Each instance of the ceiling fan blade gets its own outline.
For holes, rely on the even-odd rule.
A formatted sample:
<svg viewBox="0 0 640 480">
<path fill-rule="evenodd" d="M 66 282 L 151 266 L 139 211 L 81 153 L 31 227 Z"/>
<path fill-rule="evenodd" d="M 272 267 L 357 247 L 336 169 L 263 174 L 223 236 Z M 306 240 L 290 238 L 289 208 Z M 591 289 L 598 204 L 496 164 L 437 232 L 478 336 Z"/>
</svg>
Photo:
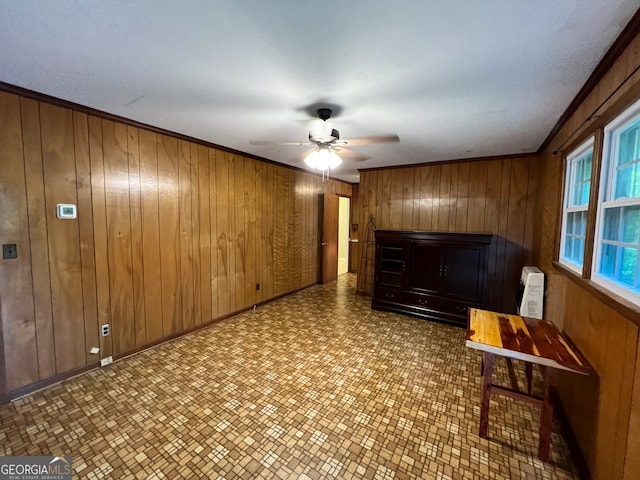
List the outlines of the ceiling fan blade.
<svg viewBox="0 0 640 480">
<path fill-rule="evenodd" d="M 336 147 L 332 149 L 342 158 L 353 161 L 360 162 L 367 160 L 372 157 L 342 147 Z"/>
<path fill-rule="evenodd" d="M 276 145 L 293 146 L 306 146 L 313 145 L 309 142 L 285 142 L 279 141 L 257 140 L 252 140 L 249 142 L 251 145 L 262 146 Z"/>
<path fill-rule="evenodd" d="M 377 135 L 362 137 L 353 138 L 341 140 L 341 145 L 343 141 L 345 145 L 352 146 L 356 146 L 372 144 L 379 143 L 398 143 L 400 139 L 397 134 L 386 134 L 384 135 Z"/>
</svg>

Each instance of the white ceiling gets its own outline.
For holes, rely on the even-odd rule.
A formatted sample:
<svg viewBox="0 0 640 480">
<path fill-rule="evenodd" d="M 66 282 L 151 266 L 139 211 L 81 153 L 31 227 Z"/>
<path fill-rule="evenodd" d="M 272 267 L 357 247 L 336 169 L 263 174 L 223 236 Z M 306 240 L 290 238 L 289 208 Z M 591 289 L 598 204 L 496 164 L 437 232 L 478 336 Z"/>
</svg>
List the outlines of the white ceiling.
<svg viewBox="0 0 640 480">
<path fill-rule="evenodd" d="M 331 176 L 357 183 L 357 169 L 536 151 L 585 81 L 640 5 L 640 0 L 323 0 L 201 0 L 0 0 L 0 80 L 5 82 L 279 162 L 307 168 L 301 161 L 304 146 L 252 146 L 251 140 L 305 141 L 310 126 L 306 108 L 321 101 L 341 107 L 341 114 L 332 121 L 344 138 L 397 132 L 401 143 L 353 147 L 358 153 L 371 157 L 362 162 L 347 159 Z"/>
</svg>

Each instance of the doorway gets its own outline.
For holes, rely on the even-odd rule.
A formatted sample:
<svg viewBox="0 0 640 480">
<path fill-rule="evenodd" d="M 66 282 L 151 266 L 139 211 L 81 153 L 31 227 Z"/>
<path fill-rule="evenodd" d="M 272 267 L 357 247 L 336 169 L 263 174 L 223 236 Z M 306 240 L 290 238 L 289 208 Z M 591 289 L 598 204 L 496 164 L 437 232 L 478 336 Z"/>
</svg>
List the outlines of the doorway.
<svg viewBox="0 0 640 480">
<path fill-rule="evenodd" d="M 338 270 L 337 274 L 341 275 L 348 272 L 349 268 L 349 243 L 350 207 L 350 198 L 346 197 L 339 197 L 338 233 Z"/>
</svg>

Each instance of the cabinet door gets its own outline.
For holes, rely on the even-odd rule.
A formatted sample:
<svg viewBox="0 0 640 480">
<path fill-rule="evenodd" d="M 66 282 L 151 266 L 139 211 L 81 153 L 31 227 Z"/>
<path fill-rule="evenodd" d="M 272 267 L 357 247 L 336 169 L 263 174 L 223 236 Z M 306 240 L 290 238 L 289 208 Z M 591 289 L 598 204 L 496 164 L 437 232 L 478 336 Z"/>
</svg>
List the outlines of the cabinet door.
<svg viewBox="0 0 640 480">
<path fill-rule="evenodd" d="M 376 282 L 380 285 L 399 287 L 403 287 L 406 263 L 405 254 L 405 246 L 404 242 L 380 242 L 377 246 Z"/>
<path fill-rule="evenodd" d="M 442 288 L 442 281 L 443 247 L 436 243 L 423 243 L 417 242 L 412 244 L 409 257 L 409 285 L 411 289 L 432 293 L 440 292 Z"/>
<path fill-rule="evenodd" d="M 482 304 L 483 289 L 484 277 L 483 273 L 485 268 L 484 261 L 484 252 L 483 247 L 470 245 L 448 245 L 446 249 L 443 276 L 444 280 L 443 293 L 448 296 L 455 297 L 465 301 L 478 304 Z"/>
</svg>

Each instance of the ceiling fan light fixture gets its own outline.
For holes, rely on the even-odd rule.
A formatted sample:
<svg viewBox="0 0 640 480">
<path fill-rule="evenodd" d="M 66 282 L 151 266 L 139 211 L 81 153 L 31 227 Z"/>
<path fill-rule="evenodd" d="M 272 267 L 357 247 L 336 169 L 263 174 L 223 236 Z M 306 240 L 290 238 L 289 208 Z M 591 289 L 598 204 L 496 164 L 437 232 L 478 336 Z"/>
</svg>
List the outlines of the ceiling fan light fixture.
<svg viewBox="0 0 640 480">
<path fill-rule="evenodd" d="M 319 149 L 312 151 L 304 160 L 309 167 L 322 171 L 330 169 L 334 169 L 342 163 L 342 159 L 332 150 L 325 148 L 319 148 Z"/>
</svg>

